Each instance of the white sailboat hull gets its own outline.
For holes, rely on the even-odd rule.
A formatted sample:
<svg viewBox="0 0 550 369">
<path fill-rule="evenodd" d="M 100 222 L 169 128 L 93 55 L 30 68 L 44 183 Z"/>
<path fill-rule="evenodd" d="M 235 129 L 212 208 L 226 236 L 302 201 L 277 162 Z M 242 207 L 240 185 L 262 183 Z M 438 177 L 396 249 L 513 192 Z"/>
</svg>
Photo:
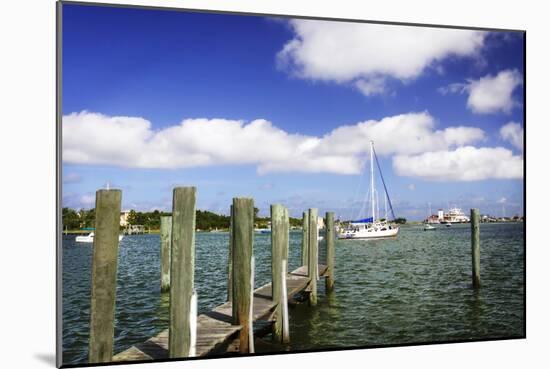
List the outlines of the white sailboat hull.
<svg viewBox="0 0 550 369">
<path fill-rule="evenodd" d="M 377 202 L 378 194 L 375 187 L 374 178 L 374 162 L 376 159 L 384 187 L 385 195 L 384 200 L 389 202 L 391 212 L 394 218 L 393 209 L 389 200 L 389 196 L 383 179 L 381 170 L 375 154 L 373 141 L 371 141 L 370 150 L 370 177 L 371 181 L 370 186 L 371 217 L 351 222 L 338 232 L 338 239 L 380 239 L 396 237 L 399 231 L 399 227 L 388 222 L 387 209 L 386 210 L 386 215 L 381 221 L 377 215 Z"/>
<path fill-rule="evenodd" d="M 365 229 L 361 229 L 356 231 L 346 230 L 338 235 L 338 239 L 376 239 L 392 237 L 398 236 L 399 228 L 391 228 L 393 229 L 380 230 L 372 229 L 374 230 Z"/>
</svg>

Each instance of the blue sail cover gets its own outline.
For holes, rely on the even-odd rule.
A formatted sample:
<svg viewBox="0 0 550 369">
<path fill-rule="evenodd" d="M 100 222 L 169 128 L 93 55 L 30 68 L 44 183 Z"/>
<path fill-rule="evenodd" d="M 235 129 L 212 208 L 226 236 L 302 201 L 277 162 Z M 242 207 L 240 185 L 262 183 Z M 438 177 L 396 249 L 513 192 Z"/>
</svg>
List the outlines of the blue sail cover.
<svg viewBox="0 0 550 369">
<path fill-rule="evenodd" d="M 352 221 L 352 223 L 371 223 L 373 222 L 373 218 L 371 217 L 367 218 L 366 218 L 358 220 Z"/>
</svg>

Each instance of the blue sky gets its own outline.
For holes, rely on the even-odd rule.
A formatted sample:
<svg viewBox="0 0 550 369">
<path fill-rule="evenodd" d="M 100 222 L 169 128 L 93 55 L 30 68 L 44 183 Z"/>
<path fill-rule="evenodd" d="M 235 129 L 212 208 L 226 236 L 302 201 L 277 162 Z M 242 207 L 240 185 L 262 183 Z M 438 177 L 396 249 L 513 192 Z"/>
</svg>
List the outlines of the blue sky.
<svg viewBox="0 0 550 369">
<path fill-rule="evenodd" d="M 233 196 L 252 196 L 265 216 L 271 203 L 281 202 L 290 208 L 291 215 L 297 216 L 308 207 L 318 207 L 321 212 L 333 210 L 342 218 L 357 217 L 366 192 L 369 140 L 374 140 L 396 215 L 418 220 L 426 215 L 429 202 L 433 209 L 454 205 L 467 209 L 475 206 L 488 213 L 512 215 L 523 212 L 523 35 L 519 33 L 496 33 L 314 21 L 300 21 L 276 18 L 73 5 L 63 5 L 63 206 L 92 208 L 94 192 L 108 183 L 123 190 L 123 209 L 170 209 L 172 187 L 179 185 L 197 185 L 199 208 L 226 213 Z"/>
</svg>

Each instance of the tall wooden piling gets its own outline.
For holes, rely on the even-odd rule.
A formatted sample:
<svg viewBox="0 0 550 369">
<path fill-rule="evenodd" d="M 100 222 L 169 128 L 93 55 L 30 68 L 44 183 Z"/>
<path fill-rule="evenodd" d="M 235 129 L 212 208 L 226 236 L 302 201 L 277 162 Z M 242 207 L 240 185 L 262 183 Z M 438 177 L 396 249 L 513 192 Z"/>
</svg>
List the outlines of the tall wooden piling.
<svg viewBox="0 0 550 369">
<path fill-rule="evenodd" d="M 288 306 L 287 285 L 286 281 L 288 266 L 288 259 L 282 260 L 281 277 L 280 275 L 282 285 L 281 288 L 281 321 L 282 339 L 282 343 L 290 343 L 289 330 L 289 321 Z"/>
<path fill-rule="evenodd" d="M 309 301 L 312 306 L 317 305 L 317 290 L 318 268 L 318 231 L 317 218 L 318 210 L 315 208 L 311 208 L 309 211 L 309 219 L 308 242 L 308 253 L 309 257 L 308 264 L 308 275 L 310 279 L 310 290 Z"/>
<path fill-rule="evenodd" d="M 198 318 L 198 307 L 197 294 L 195 290 L 193 289 L 190 307 L 189 321 L 190 329 L 190 340 L 189 357 L 195 357 L 196 355 L 197 338 Z"/>
<path fill-rule="evenodd" d="M 95 225 L 95 234 L 93 246 L 91 298 L 90 329 L 89 350 L 89 363 L 108 362 L 112 361 L 113 353 L 114 320 L 116 289 L 117 262 L 119 239 L 119 228 L 121 201 L 122 194 L 120 190 L 98 190 L 96 194 L 95 212 L 96 216 Z"/>
<path fill-rule="evenodd" d="M 194 282 L 195 227 L 196 187 L 180 187 L 174 189 L 173 196 L 172 227 L 171 266 L 170 308 L 169 343 L 169 358 L 188 357 L 191 352 L 192 337 L 190 319 Z"/>
<path fill-rule="evenodd" d="M 309 234 L 309 212 L 305 211 L 307 212 L 303 212 L 302 238 L 301 259 L 301 265 L 308 265 L 309 258 L 308 253 L 309 240 L 308 242 Z"/>
<path fill-rule="evenodd" d="M 233 207 L 231 204 L 230 209 L 230 218 L 229 229 L 228 262 L 227 260 L 228 266 L 228 274 L 227 295 L 227 301 L 233 301 L 233 238 L 232 236 L 233 232 L 232 227 L 233 229 Z"/>
<path fill-rule="evenodd" d="M 239 351 L 247 354 L 250 350 L 250 326 L 251 290 L 254 286 L 251 286 L 251 260 L 253 251 L 254 223 L 254 206 L 253 199 L 249 198 L 234 198 L 233 201 L 233 259 L 233 305 L 236 307 L 233 311 L 233 322 L 242 326 L 239 335 Z"/>
<path fill-rule="evenodd" d="M 250 283 L 251 287 L 250 292 L 250 301 L 251 301 L 249 309 L 248 332 L 248 338 L 249 348 L 248 353 L 255 353 L 253 324 L 254 322 L 254 303 L 253 305 L 254 297 L 254 291 L 255 263 L 255 259 L 253 255 L 251 258 L 251 264 Z"/>
<path fill-rule="evenodd" d="M 161 261 L 161 292 L 169 292 L 170 286 L 170 265 L 171 243 L 172 221 L 172 216 L 161 216 L 160 221 L 160 239 L 161 247 L 160 251 Z"/>
<path fill-rule="evenodd" d="M 480 288 L 480 239 L 479 222 L 480 220 L 479 209 L 471 209 L 471 215 L 470 219 L 471 223 L 471 241 L 472 263 L 472 280 L 474 288 Z"/>
<path fill-rule="evenodd" d="M 288 260 L 289 256 L 289 234 L 290 230 L 289 213 L 288 208 L 284 207 L 283 217 L 284 231 L 285 242 L 284 243 L 284 260 Z"/>
<path fill-rule="evenodd" d="M 282 267 L 284 262 L 288 258 L 287 254 L 289 238 L 288 219 L 286 210 L 281 204 L 271 205 L 271 231 L 272 261 L 271 265 L 272 277 L 272 299 L 276 302 L 275 316 L 276 320 L 273 329 L 273 335 L 274 339 L 280 342 L 282 340 L 283 320 L 283 314 L 282 305 L 287 303 L 282 298 L 282 292 L 283 282 L 281 278 Z"/>
<path fill-rule="evenodd" d="M 327 275 L 325 282 L 326 290 L 329 291 L 333 290 L 334 286 L 334 263 L 335 241 L 334 212 L 327 212 L 325 220 L 326 230 L 325 236 L 326 242 L 326 253 Z"/>
</svg>

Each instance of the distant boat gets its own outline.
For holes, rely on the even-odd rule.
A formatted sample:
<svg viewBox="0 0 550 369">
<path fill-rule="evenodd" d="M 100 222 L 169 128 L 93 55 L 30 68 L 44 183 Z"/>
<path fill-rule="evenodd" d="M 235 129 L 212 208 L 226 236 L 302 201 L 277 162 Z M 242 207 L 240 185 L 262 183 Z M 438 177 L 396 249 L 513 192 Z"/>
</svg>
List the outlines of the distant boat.
<svg viewBox="0 0 550 369">
<path fill-rule="evenodd" d="M 371 188 L 370 186 L 372 216 L 364 219 L 353 221 L 346 227 L 340 230 L 338 237 L 340 239 L 377 239 L 397 236 L 399 229 L 395 224 L 389 223 L 386 219 L 382 220 L 377 220 L 375 211 L 376 207 L 375 196 L 376 191 L 374 183 L 374 161 L 376 161 L 381 178 L 384 185 L 385 198 L 389 203 L 394 220 L 395 217 L 391 203 L 378 161 L 374 149 L 374 142 L 371 140 L 370 154 Z"/>
<path fill-rule="evenodd" d="M 269 228 L 256 228 L 255 231 L 255 233 L 262 234 L 269 234 L 271 233 L 271 229 Z"/>
<path fill-rule="evenodd" d="M 452 223 L 450 222 L 447 222 L 443 223 L 446 227 L 451 227 Z"/>
<path fill-rule="evenodd" d="M 424 226 L 424 231 L 432 230 L 436 230 L 436 227 L 435 227 L 428 223 L 427 222 Z"/>
<path fill-rule="evenodd" d="M 85 236 L 77 236 L 75 240 L 76 242 L 85 243 L 93 243 L 94 239 L 94 232 L 92 232 Z M 122 240 L 124 236 L 123 235 L 119 235 L 119 241 L 121 241 Z"/>
</svg>

